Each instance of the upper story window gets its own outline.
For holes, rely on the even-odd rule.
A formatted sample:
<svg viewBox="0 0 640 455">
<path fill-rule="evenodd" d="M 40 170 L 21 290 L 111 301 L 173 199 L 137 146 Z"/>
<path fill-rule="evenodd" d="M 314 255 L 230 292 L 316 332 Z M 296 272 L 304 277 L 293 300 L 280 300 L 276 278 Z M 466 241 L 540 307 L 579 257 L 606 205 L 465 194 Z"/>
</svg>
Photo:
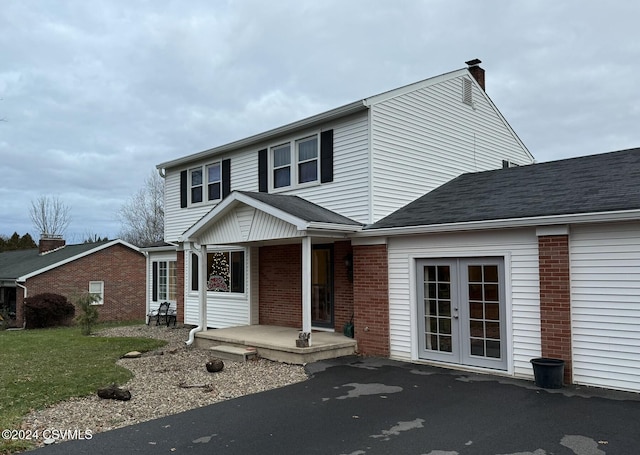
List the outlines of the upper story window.
<svg viewBox="0 0 640 455">
<path fill-rule="evenodd" d="M 191 200 L 191 203 L 199 203 L 203 201 L 203 189 L 202 168 L 199 168 L 190 169 Z"/>
<path fill-rule="evenodd" d="M 210 202 L 218 202 L 228 195 L 231 191 L 231 159 L 224 159 L 180 171 L 180 207 L 185 209 L 188 205 Z"/>
<path fill-rule="evenodd" d="M 291 147 L 289 142 L 272 148 L 273 162 L 273 176 L 274 188 L 287 187 L 291 185 Z"/>
<path fill-rule="evenodd" d="M 271 148 L 272 185 L 274 189 L 284 188 L 316 182 L 319 182 L 319 170 L 320 166 L 319 153 L 319 144 L 318 135 L 313 135 L 308 137 L 280 144 Z"/>
<path fill-rule="evenodd" d="M 190 203 L 194 204 L 203 202 L 206 194 L 206 201 L 216 201 L 221 199 L 221 187 L 222 179 L 220 162 L 216 162 L 208 165 L 190 169 Z"/>
</svg>

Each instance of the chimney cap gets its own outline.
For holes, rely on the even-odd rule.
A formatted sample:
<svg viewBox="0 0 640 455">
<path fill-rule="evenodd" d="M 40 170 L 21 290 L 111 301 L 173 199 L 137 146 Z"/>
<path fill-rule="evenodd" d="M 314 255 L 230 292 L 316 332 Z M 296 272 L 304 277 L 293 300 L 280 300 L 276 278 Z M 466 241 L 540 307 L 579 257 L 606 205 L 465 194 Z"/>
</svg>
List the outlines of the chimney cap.
<svg viewBox="0 0 640 455">
<path fill-rule="evenodd" d="M 465 62 L 465 64 L 466 64 L 470 67 L 474 66 L 478 66 L 478 65 L 483 62 L 481 60 L 476 58 Z"/>
</svg>

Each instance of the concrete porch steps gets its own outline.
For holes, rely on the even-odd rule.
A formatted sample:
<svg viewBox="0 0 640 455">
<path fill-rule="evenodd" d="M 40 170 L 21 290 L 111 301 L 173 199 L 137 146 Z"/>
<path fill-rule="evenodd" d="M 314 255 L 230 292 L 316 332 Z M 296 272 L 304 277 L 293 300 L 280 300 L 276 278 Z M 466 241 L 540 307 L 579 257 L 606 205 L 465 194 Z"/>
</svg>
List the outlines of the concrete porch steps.
<svg viewBox="0 0 640 455">
<path fill-rule="evenodd" d="M 210 346 L 209 350 L 213 352 L 218 358 L 240 362 L 246 362 L 247 360 L 251 360 L 257 357 L 258 354 L 255 348 L 240 347 L 232 345 L 223 345 Z"/>
</svg>

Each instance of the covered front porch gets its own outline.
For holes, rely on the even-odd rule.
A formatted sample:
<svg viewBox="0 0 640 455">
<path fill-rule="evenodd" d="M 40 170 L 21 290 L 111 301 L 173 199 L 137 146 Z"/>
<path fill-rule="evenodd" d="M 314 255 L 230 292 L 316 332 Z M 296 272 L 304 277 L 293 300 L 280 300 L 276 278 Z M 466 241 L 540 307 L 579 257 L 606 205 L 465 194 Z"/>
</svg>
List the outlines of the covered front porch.
<svg viewBox="0 0 640 455">
<path fill-rule="evenodd" d="M 190 270 L 186 276 L 192 280 L 185 295 L 187 322 L 198 325 L 189 338 L 199 346 L 222 345 L 253 348 L 263 358 L 299 364 L 356 353 L 357 341 L 343 335 L 343 327 L 353 319 L 353 287 L 351 246 L 349 235 L 361 229 L 361 224 L 294 196 L 241 192 L 234 192 L 183 234 L 181 241 L 190 263 Z"/>
<path fill-rule="evenodd" d="M 355 354 L 357 350 L 357 341 L 338 332 L 313 331 L 313 344 L 308 347 L 296 347 L 296 341 L 300 328 L 265 325 L 249 325 L 217 329 L 211 329 L 196 333 L 195 338 L 195 347 L 206 349 L 217 346 L 229 346 L 247 349 L 255 349 L 257 355 L 270 360 L 300 365 L 316 361 Z"/>
</svg>

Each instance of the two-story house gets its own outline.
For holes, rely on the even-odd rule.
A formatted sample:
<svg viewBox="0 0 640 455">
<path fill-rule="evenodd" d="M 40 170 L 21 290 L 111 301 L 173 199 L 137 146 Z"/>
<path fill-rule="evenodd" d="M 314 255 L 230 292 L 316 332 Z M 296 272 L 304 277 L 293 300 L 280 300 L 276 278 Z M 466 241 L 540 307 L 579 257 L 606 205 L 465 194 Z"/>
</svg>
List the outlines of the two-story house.
<svg viewBox="0 0 640 455">
<path fill-rule="evenodd" d="M 245 325 L 272 325 L 301 328 L 305 334 L 317 330 L 340 331 L 353 317 L 359 352 L 388 355 L 389 337 L 388 324 L 378 324 L 388 307 L 386 276 L 387 260 L 385 247 L 358 236 L 362 229 L 461 174 L 513 165 L 528 165 L 534 159 L 485 92 L 484 71 L 476 60 L 467 62 L 467 67 L 376 95 L 240 140 L 156 165 L 165 179 L 165 241 L 178 246 L 175 253 L 170 246 L 149 254 L 148 283 L 151 306 L 174 295 L 180 322 L 198 326 L 198 330 Z"/>
</svg>

